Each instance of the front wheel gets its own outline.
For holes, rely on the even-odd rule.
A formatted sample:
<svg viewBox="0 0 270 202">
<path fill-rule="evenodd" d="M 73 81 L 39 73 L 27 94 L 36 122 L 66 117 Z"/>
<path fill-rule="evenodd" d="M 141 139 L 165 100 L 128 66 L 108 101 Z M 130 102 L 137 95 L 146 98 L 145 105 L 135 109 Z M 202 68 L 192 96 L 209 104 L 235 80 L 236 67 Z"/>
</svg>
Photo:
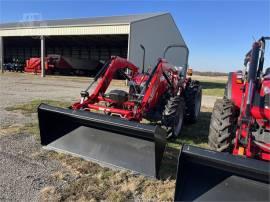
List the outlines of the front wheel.
<svg viewBox="0 0 270 202">
<path fill-rule="evenodd" d="M 182 97 L 178 96 L 174 96 L 176 97 L 171 97 L 168 101 L 165 107 L 163 114 L 163 126 L 164 124 L 166 131 L 167 129 L 168 136 L 166 137 L 171 138 L 176 138 L 180 135 L 182 128 L 184 119 L 185 109 L 185 101 Z"/>
<path fill-rule="evenodd" d="M 211 118 L 210 126 L 209 130 L 208 143 L 211 149 L 222 152 L 231 152 L 233 145 L 233 139 L 235 138 L 236 126 L 238 114 L 238 112 L 236 108 L 231 101 L 225 98 L 221 100 L 217 100 L 214 106 Z"/>
<path fill-rule="evenodd" d="M 186 110 L 185 117 L 185 121 L 189 122 L 190 123 L 195 123 L 198 119 L 200 112 L 202 97 L 202 89 L 200 85 L 199 81 L 192 81 L 185 91 Z"/>
</svg>

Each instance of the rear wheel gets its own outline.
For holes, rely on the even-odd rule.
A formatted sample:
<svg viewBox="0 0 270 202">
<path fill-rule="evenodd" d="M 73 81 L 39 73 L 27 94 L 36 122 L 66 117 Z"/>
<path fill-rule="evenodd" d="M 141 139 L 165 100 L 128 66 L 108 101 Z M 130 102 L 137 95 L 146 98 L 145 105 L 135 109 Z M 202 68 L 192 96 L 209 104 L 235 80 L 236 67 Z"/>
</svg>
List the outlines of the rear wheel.
<svg viewBox="0 0 270 202">
<path fill-rule="evenodd" d="M 185 121 L 189 122 L 190 123 L 195 123 L 197 120 L 200 113 L 201 104 L 202 96 L 202 92 L 201 87 L 199 81 L 191 81 L 191 83 L 189 87 L 185 90 L 185 98 L 186 106 L 185 117 Z"/>
<path fill-rule="evenodd" d="M 225 98 L 221 100 L 217 100 L 214 106 L 211 118 L 209 133 L 208 139 L 208 143 L 211 149 L 222 152 L 231 152 L 233 145 L 233 140 L 235 137 L 236 128 L 237 122 L 238 112 L 236 108 L 231 101 Z"/>
<path fill-rule="evenodd" d="M 163 125 L 164 125 L 166 129 L 168 134 L 168 138 L 177 138 L 180 134 L 182 129 L 184 117 L 185 109 L 185 103 L 184 99 L 180 96 L 174 96 L 176 97 L 171 97 L 168 101 L 165 107 L 163 114 Z"/>
</svg>

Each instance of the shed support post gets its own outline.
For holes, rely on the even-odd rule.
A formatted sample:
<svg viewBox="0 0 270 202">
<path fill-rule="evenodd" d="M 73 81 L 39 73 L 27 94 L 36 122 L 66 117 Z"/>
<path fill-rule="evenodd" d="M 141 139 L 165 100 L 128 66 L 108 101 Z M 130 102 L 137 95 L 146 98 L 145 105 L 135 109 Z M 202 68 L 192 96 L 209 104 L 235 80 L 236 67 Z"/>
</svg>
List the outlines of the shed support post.
<svg viewBox="0 0 270 202">
<path fill-rule="evenodd" d="M 40 57 L 41 61 L 41 77 L 45 77 L 45 37 L 43 36 L 40 37 L 41 43 L 41 49 L 40 51 L 41 55 L 41 59 Z"/>
<path fill-rule="evenodd" d="M 3 62 L 4 64 L 4 43 L 3 45 L 4 41 L 3 43 L 3 37 L 0 36 L 0 64 L 1 72 L 4 73 L 4 67 Z"/>
</svg>

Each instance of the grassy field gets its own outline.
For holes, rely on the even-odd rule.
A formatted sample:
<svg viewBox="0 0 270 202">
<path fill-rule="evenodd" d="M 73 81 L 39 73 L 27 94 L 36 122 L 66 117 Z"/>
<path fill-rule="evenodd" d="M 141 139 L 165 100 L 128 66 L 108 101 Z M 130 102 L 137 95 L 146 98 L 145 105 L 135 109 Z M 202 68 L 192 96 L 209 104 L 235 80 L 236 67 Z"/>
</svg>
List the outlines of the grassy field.
<svg viewBox="0 0 270 202">
<path fill-rule="evenodd" d="M 196 76 L 192 76 L 192 79 L 197 80 L 199 80 L 202 86 L 203 90 L 203 95 L 214 96 L 222 97 L 224 95 L 224 91 L 227 80 L 227 77 L 223 76 L 213 77 L 202 76 L 198 76 L 194 75 Z"/>
</svg>

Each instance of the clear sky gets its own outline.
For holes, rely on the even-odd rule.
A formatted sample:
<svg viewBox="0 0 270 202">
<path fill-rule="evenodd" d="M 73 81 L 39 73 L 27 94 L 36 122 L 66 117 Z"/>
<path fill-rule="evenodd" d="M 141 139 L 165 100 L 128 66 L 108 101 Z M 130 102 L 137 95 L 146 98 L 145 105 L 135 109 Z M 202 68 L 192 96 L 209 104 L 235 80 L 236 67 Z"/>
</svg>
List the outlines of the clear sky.
<svg viewBox="0 0 270 202">
<path fill-rule="evenodd" d="M 33 1 L 25 0 L 0 0 L 0 22 L 10 22 L 22 20 L 25 13 L 39 13 L 42 19 L 50 19 L 73 18 L 99 16 L 121 15 L 142 13 L 155 12 L 170 12 L 182 34 L 190 50 L 190 56 L 189 63 L 195 70 L 204 71 L 215 71 L 228 72 L 233 70 L 242 68 L 244 54 L 250 49 L 253 41 L 263 35 L 270 35 L 270 0 L 248 0 L 244 1 L 240 0 L 231 0 L 223 1 L 213 0 L 195 1 L 191 0 L 187 1 L 175 0 L 139 0 L 135 1 L 121 0 L 95 0 L 72 0 L 68 1 L 60 0 L 46 0 L 48 1 L 38 0 Z M 269 54 L 270 47 L 268 45 L 267 49 Z M 268 64 L 269 64 L 270 56 L 269 56 Z"/>
</svg>

